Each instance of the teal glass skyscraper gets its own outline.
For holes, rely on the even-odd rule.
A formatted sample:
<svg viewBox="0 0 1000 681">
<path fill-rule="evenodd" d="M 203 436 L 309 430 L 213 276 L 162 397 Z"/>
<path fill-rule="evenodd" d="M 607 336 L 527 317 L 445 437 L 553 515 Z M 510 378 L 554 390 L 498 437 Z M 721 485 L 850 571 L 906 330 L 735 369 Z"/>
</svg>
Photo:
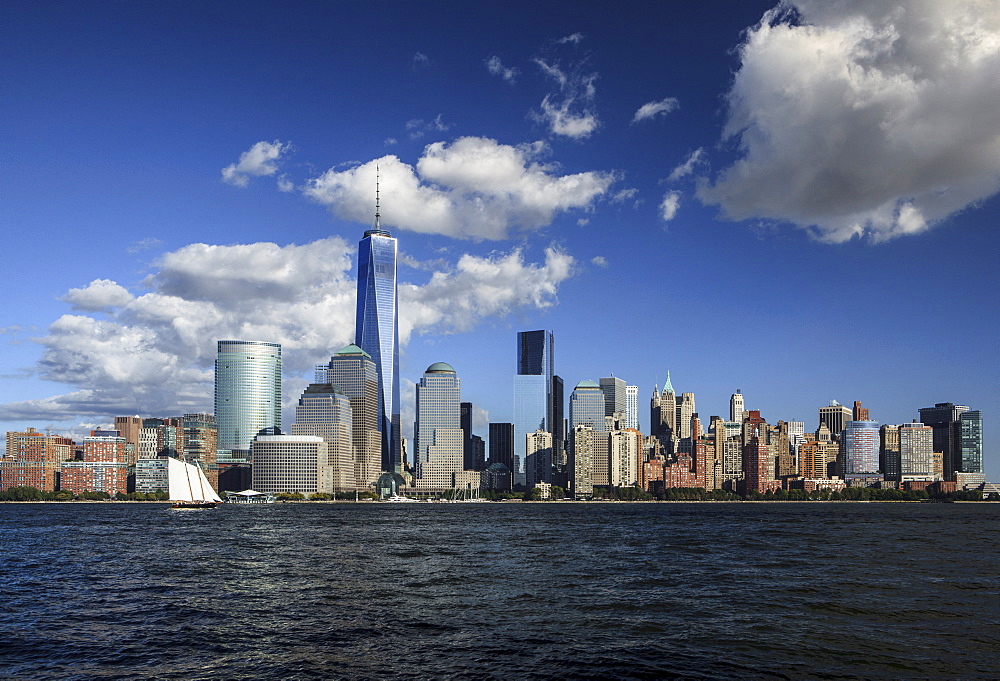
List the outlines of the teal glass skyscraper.
<svg viewBox="0 0 1000 681">
<path fill-rule="evenodd" d="M 356 333 L 355 344 L 370 356 L 376 367 L 378 382 L 378 421 L 382 439 L 382 469 L 399 472 L 401 465 L 400 395 L 398 352 L 397 257 L 397 240 L 388 232 L 381 229 L 377 198 L 374 229 L 367 230 L 359 244 Z"/>
<path fill-rule="evenodd" d="M 215 411 L 217 427 L 217 445 L 221 460 L 247 460 L 251 441 L 261 430 L 281 427 L 281 346 L 275 343 L 233 340 L 222 340 L 217 342 L 217 357 L 215 365 Z"/>
</svg>

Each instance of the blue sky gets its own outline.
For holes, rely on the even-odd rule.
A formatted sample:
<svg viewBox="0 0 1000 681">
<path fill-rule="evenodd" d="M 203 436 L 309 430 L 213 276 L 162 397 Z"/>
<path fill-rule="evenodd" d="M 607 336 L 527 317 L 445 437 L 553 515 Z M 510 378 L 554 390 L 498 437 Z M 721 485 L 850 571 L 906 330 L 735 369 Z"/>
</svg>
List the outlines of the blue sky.
<svg viewBox="0 0 1000 681">
<path fill-rule="evenodd" d="M 815 429 L 819 406 L 860 399 L 883 424 L 910 421 L 921 407 L 948 400 L 984 410 L 988 476 L 1000 477 L 997 437 L 997 216 L 1000 211 L 1000 12 L 994 3 L 955 2 L 528 3 L 117 3 L 83 4 L 5 3 L 0 27 L 3 141 L 0 181 L 3 232 L 0 415 L 4 431 L 32 426 L 74 433 L 122 414 L 160 416 L 211 408 L 212 359 L 218 338 L 277 341 L 286 349 L 286 403 L 292 403 L 318 363 L 353 338 L 356 245 L 371 221 L 374 165 L 381 166 L 383 222 L 400 240 L 403 403 L 412 403 L 412 385 L 431 362 L 448 361 L 463 379 L 463 394 L 499 422 L 511 419 L 516 331 L 545 328 L 556 332 L 556 369 L 569 386 L 613 373 L 639 386 L 642 404 L 670 370 L 676 390 L 695 393 L 700 415 L 727 414 L 729 395 L 738 387 L 768 421 L 802 420 Z"/>
</svg>

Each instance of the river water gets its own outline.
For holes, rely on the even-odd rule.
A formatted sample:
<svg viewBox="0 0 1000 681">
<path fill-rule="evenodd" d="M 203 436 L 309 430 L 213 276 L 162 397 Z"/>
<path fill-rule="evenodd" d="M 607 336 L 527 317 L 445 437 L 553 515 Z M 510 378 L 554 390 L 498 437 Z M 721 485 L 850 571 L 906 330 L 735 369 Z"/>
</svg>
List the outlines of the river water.
<svg viewBox="0 0 1000 681">
<path fill-rule="evenodd" d="M 0 677 L 82 679 L 388 678 L 513 679 L 583 678 L 688 679 L 1000 678 L 1000 504 L 798 503 L 282 504 L 184 512 L 144 503 L 0 504 L 0 556 L 3 602 L 0 608 Z"/>
</svg>

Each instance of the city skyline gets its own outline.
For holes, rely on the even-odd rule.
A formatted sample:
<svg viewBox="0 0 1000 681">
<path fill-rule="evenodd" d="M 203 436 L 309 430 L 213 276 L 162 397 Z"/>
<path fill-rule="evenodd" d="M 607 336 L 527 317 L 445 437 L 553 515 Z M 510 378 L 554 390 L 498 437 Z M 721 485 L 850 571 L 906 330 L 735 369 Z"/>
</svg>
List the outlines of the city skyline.
<svg viewBox="0 0 1000 681">
<path fill-rule="evenodd" d="M 354 340 L 357 240 L 373 220 L 376 163 L 380 166 L 382 224 L 398 239 L 401 420 L 406 435 L 414 419 L 414 385 L 425 367 L 442 360 L 462 375 L 463 399 L 478 406 L 477 421 L 513 422 L 512 340 L 519 330 L 550 329 L 560 341 L 556 369 L 567 387 L 613 375 L 637 386 L 641 406 L 669 369 L 678 393 L 695 393 L 701 418 L 729 413 L 728 397 L 740 387 L 748 410 L 814 427 L 819 406 L 863 400 L 877 423 L 905 424 L 936 403 L 952 402 L 982 411 L 987 478 L 1000 474 L 997 446 L 997 282 L 990 255 L 998 250 L 995 143 L 998 55 L 995 5 L 969 3 L 908 3 L 908 11 L 795 2 L 799 15 L 772 13 L 774 2 L 626 7 L 613 18 L 607 9 L 564 4 L 466 8 L 433 17 L 400 3 L 385 14 L 369 7 L 284 7 L 279 31 L 260 7 L 241 10 L 242 31 L 232 32 L 225 11 L 192 5 L 54 9 L 19 2 L 4 9 L 6 156 L 1 171 L 7 239 L 0 417 L 5 431 L 36 427 L 80 434 L 122 415 L 167 416 L 210 410 L 215 341 L 231 337 L 277 343 L 283 347 L 285 425 L 315 366 Z M 915 16 L 939 27 L 939 39 L 922 32 Z M 950 37 L 980 36 L 978 51 Z M 866 55 L 836 48 L 863 44 L 874 50 Z M 640 407 L 640 429 L 648 433 L 648 414 Z M 894 35 L 908 48 L 891 50 Z"/>
</svg>

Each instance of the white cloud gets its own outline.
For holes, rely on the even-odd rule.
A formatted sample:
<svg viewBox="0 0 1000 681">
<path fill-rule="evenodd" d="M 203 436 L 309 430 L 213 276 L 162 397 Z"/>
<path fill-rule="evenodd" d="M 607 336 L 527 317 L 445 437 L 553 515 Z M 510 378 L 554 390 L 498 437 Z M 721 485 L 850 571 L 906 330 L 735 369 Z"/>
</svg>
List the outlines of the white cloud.
<svg viewBox="0 0 1000 681">
<path fill-rule="evenodd" d="M 676 98 L 668 97 L 662 100 L 650 102 L 643 105 L 637 110 L 632 121 L 634 123 L 652 118 L 661 114 L 667 114 L 675 110 L 679 107 L 679 102 Z"/>
<path fill-rule="evenodd" d="M 287 193 L 294 191 L 295 187 L 294 182 L 285 175 L 281 175 L 277 180 L 277 184 L 279 191 Z"/>
<path fill-rule="evenodd" d="M 525 230 L 538 229 L 551 223 L 557 213 L 588 208 L 607 191 L 614 179 L 610 173 L 590 172 L 557 176 L 557 166 L 540 162 L 548 148 L 541 142 L 516 146 L 503 145 L 489 138 L 463 137 L 450 144 L 439 142 L 428 145 L 414 167 L 391 155 L 342 171 L 332 169 L 308 181 L 304 194 L 329 207 L 340 218 L 366 223 L 373 217 L 376 164 L 382 177 L 382 225 L 420 232 L 476 239 L 503 239 L 514 228 Z"/>
<path fill-rule="evenodd" d="M 238 187 L 247 187 L 251 177 L 269 176 L 276 173 L 281 156 L 291 149 L 291 143 L 272 142 L 261 141 L 255 144 L 247 151 L 241 154 L 239 161 L 223 168 L 221 172 L 223 181 Z"/>
<path fill-rule="evenodd" d="M 427 65 L 430 63 L 430 59 L 425 53 L 418 51 L 413 55 L 411 62 L 414 68 Z"/>
<path fill-rule="evenodd" d="M 153 237 L 148 237 L 128 245 L 126 251 L 130 254 L 134 254 L 157 247 L 163 245 L 163 241 Z"/>
<path fill-rule="evenodd" d="M 603 268 L 607 268 L 608 264 L 607 259 L 602 256 L 596 256 L 591 259 L 591 263 L 599 267 Z"/>
<path fill-rule="evenodd" d="M 680 205 L 680 192 L 675 191 L 671 191 L 666 193 L 659 207 L 660 212 L 660 216 L 663 221 L 669 221 L 674 218 Z"/>
<path fill-rule="evenodd" d="M 575 44 L 579 44 L 584 38 L 583 33 L 577 32 L 572 34 L 556 40 L 556 43 L 561 44 L 566 44 L 570 43 Z"/>
<path fill-rule="evenodd" d="M 411 139 L 419 139 L 429 132 L 441 132 L 449 130 L 453 125 L 443 122 L 443 114 L 438 114 L 435 118 L 430 121 L 426 121 L 423 119 L 411 119 L 406 122 L 405 127 L 409 134 Z"/>
<path fill-rule="evenodd" d="M 622 203 L 628 200 L 630 200 L 636 197 L 638 193 L 638 188 L 625 188 L 615 193 L 611 199 L 611 203 Z"/>
<path fill-rule="evenodd" d="M 312 366 L 353 340 L 356 290 L 351 246 L 337 236 L 299 246 L 265 243 L 225 246 L 193 244 L 164 255 L 157 263 L 158 270 L 142 283 L 149 291 L 135 296 L 116 283 L 103 279 L 67 293 L 65 299 L 81 310 L 101 311 L 100 318 L 84 314 L 65 314 L 54 321 L 38 341 L 45 351 L 34 371 L 43 378 L 70 386 L 69 392 L 51 398 L 0 404 L 0 420 L 66 421 L 84 416 L 107 420 L 121 414 L 168 415 L 212 409 L 213 364 L 217 339 L 233 338 L 280 342 L 286 371 L 286 402 L 292 403 Z M 463 255 L 453 267 L 433 272 L 426 284 L 400 284 L 400 340 L 405 344 L 411 333 L 468 331 L 485 317 L 502 317 L 518 308 L 545 308 L 554 304 L 559 284 L 572 274 L 573 257 L 549 247 L 543 263 L 525 262 L 520 250 L 483 257 Z"/>
<path fill-rule="evenodd" d="M 507 82 L 514 83 L 519 72 L 518 68 L 512 67 L 508 68 L 503 65 L 499 57 L 494 55 L 489 58 L 485 61 L 486 66 L 490 74 L 500 77 Z"/>
<path fill-rule="evenodd" d="M 593 105 L 596 93 L 595 82 L 598 76 L 596 73 L 582 74 L 582 64 L 575 65 L 571 71 L 567 72 L 557 63 L 538 58 L 533 59 L 545 75 L 556 81 L 559 87 L 559 92 L 546 94 L 541 103 L 541 112 L 532 112 L 535 119 L 546 124 L 552 134 L 560 135 L 576 139 L 583 139 L 589 136 L 601 125 Z"/>
<path fill-rule="evenodd" d="M 668 177 L 668 181 L 674 182 L 687 176 L 693 173 L 696 167 L 706 163 L 704 151 L 701 147 L 692 152 L 689 156 L 683 163 L 674 168 Z"/>
<path fill-rule="evenodd" d="M 96 279 L 86 286 L 81 288 L 72 288 L 62 297 L 63 301 L 67 302 L 76 310 L 91 312 L 99 311 L 114 307 L 121 307 L 131 302 L 135 298 L 127 289 L 112 281 L 105 279 Z"/>
<path fill-rule="evenodd" d="M 720 205 L 725 216 L 736 220 L 759 217 L 795 223 L 824 241 L 839 242 L 864 235 L 875 242 L 920 232 L 960 210 L 996 193 L 1000 185 L 1000 3 L 983 0 L 915 0 L 904 3 L 800 1 L 780 5 L 749 30 L 740 51 L 741 65 L 728 94 L 728 119 L 723 135 L 739 144 L 740 158 L 719 174 L 714 184 L 702 183 L 698 194 L 703 202 Z"/>
<path fill-rule="evenodd" d="M 397 139 L 393 137 L 389 137 L 384 140 L 384 145 L 387 146 L 392 146 L 397 144 L 398 140 Z"/>
</svg>

